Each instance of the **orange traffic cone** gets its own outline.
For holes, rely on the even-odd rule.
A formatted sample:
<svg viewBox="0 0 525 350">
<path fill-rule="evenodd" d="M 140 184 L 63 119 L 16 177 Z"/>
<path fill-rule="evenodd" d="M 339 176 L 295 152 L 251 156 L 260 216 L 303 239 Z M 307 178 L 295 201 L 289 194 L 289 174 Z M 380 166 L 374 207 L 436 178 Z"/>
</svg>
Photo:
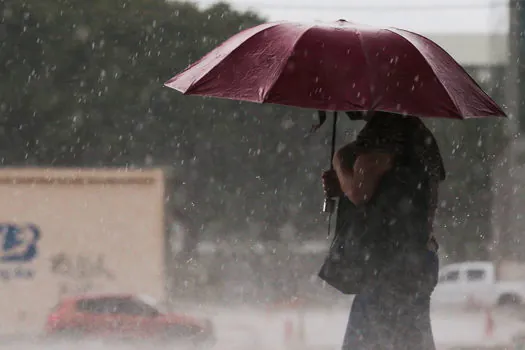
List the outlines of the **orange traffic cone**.
<svg viewBox="0 0 525 350">
<path fill-rule="evenodd" d="M 284 340 L 285 344 L 288 344 L 292 342 L 293 338 L 293 324 L 291 320 L 287 319 L 286 318 L 284 325 Z"/>
<path fill-rule="evenodd" d="M 492 336 L 494 332 L 494 321 L 491 310 L 490 309 L 486 309 L 485 316 L 485 336 L 488 337 L 492 337 Z"/>
</svg>

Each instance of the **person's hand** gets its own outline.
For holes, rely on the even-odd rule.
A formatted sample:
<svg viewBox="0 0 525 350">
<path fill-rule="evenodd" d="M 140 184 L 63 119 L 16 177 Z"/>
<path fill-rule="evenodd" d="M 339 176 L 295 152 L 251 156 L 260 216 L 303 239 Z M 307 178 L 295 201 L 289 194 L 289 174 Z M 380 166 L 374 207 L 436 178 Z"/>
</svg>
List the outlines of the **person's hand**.
<svg viewBox="0 0 525 350">
<path fill-rule="evenodd" d="M 322 181 L 323 189 L 327 198 L 332 198 L 339 197 L 342 193 L 341 187 L 335 171 L 333 170 L 329 170 L 322 173 Z"/>
</svg>

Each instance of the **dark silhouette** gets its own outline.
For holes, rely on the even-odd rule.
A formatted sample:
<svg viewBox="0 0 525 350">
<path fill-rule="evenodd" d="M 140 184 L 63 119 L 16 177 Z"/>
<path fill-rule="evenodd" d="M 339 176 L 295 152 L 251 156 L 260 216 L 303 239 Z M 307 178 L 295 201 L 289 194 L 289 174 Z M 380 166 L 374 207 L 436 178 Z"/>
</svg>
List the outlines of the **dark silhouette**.
<svg viewBox="0 0 525 350">
<path fill-rule="evenodd" d="M 431 294 L 436 284 L 439 264 L 437 254 L 438 245 L 432 234 L 432 225 L 437 205 L 438 185 L 445 177 L 445 171 L 437 144 L 432 134 L 418 118 L 384 113 L 375 113 L 367 119 L 367 123 L 355 141 L 341 148 L 333 159 L 335 170 L 323 173 L 323 183 L 327 196 L 340 196 L 335 238 L 328 257 L 320 273 L 320 277 L 342 292 L 348 294 L 356 294 L 353 304 L 343 346 L 344 350 L 375 349 L 413 349 L 430 350 L 435 348 L 432 333 L 429 314 Z"/>
</svg>

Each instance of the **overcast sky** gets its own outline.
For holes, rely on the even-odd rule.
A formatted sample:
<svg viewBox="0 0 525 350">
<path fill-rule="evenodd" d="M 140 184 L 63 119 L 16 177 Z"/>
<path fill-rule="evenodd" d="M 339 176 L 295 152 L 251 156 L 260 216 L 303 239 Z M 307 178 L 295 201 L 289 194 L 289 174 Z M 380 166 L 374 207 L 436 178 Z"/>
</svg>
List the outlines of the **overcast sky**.
<svg viewBox="0 0 525 350">
<path fill-rule="evenodd" d="M 251 9 L 263 15 L 271 21 L 278 20 L 305 21 L 334 21 L 342 18 L 350 21 L 382 26 L 393 26 L 423 33 L 485 33 L 506 32 L 508 24 L 507 0 L 361 0 L 234 0 L 228 0 L 234 7 L 240 10 Z M 204 7 L 217 1 L 209 0 L 192 0 Z"/>
</svg>

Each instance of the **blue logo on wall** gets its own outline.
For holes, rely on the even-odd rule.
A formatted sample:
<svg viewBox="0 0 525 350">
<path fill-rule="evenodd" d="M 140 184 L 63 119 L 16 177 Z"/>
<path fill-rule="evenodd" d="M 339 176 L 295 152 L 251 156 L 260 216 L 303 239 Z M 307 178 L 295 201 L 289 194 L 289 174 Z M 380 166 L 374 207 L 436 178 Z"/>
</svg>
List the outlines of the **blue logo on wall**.
<svg viewBox="0 0 525 350">
<path fill-rule="evenodd" d="M 35 225 L 30 224 L 24 225 L 4 224 L 0 224 L 0 241 L 2 244 L 2 248 L 0 254 L 0 261 L 5 262 L 17 262 L 19 263 L 32 261 L 37 256 L 38 250 L 37 244 L 40 237 L 40 229 Z"/>
<path fill-rule="evenodd" d="M 0 264 L 0 280 L 8 281 L 14 279 L 31 279 L 34 275 L 34 270 L 22 266 L 32 261 L 38 254 L 38 242 L 41 235 L 40 230 L 36 225 L 30 224 L 17 225 L 17 224 L 0 224 Z"/>
</svg>

